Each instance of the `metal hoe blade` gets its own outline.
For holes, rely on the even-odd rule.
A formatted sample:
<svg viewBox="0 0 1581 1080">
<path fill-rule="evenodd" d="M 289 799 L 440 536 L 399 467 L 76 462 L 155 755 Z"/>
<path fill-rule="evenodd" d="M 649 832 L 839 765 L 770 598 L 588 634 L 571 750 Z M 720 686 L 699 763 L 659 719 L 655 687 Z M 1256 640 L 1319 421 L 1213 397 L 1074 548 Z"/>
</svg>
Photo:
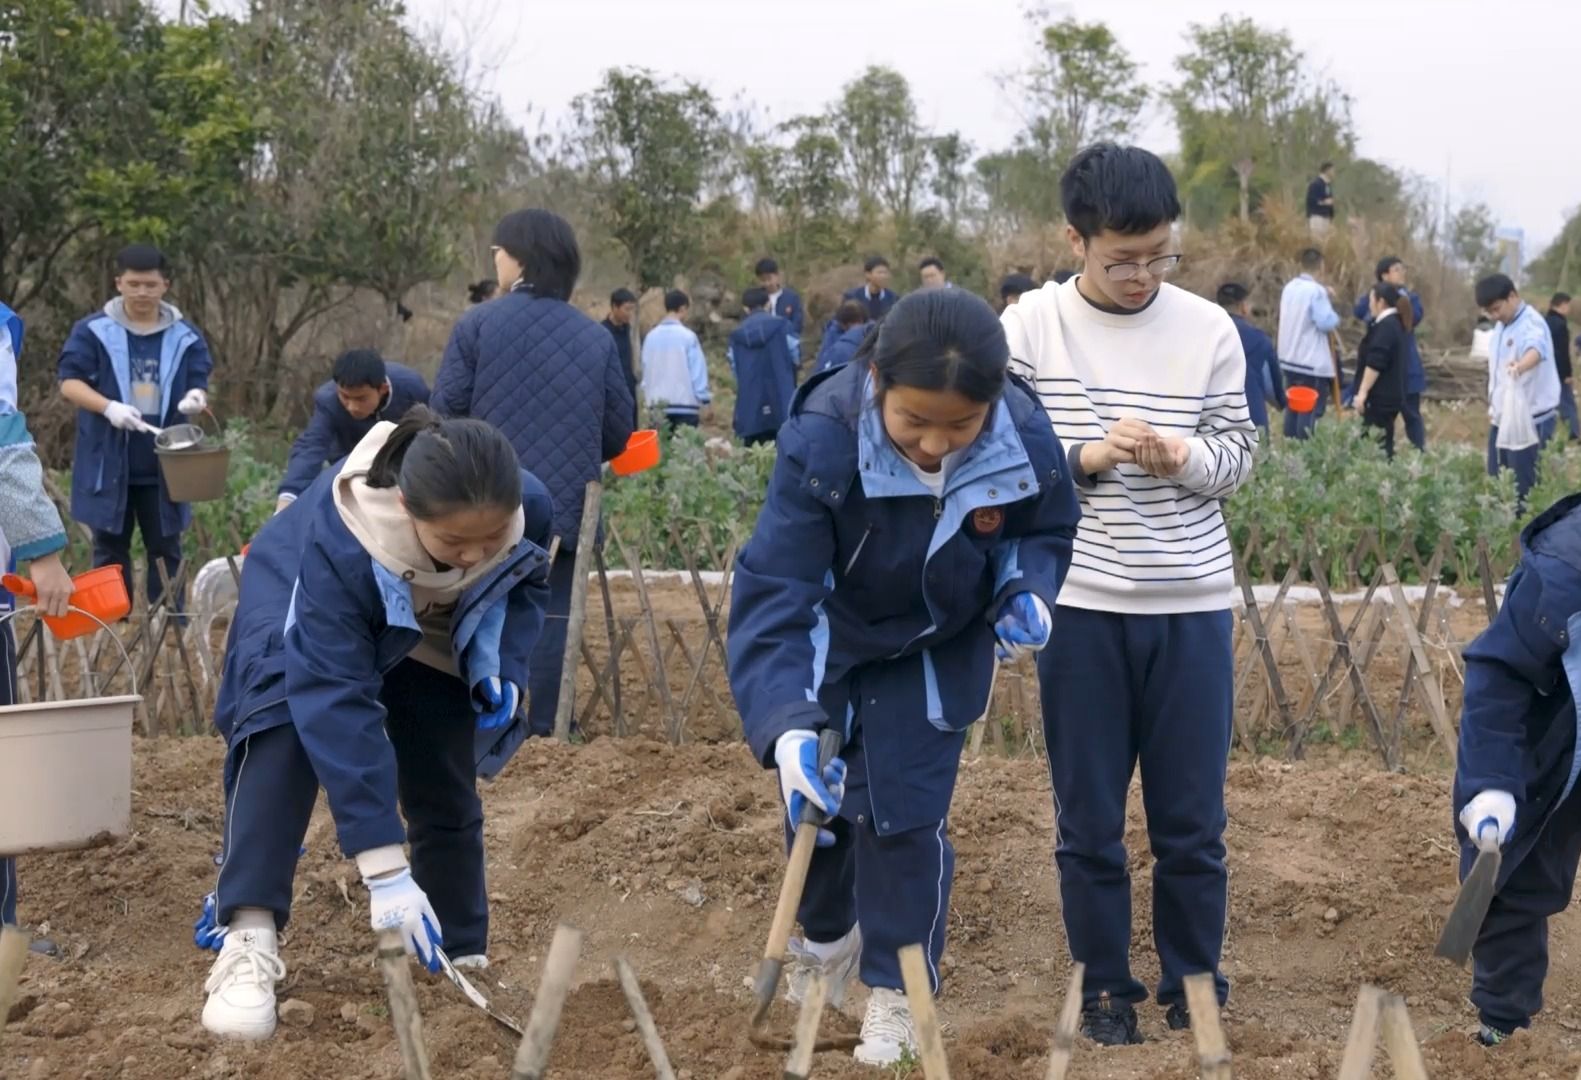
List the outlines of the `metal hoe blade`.
<svg viewBox="0 0 1581 1080">
<path fill-rule="evenodd" d="M 518 1035 L 522 1035 L 525 1030 L 521 1024 L 506 1014 L 494 1008 L 487 997 L 480 992 L 453 964 L 444 951 L 436 947 L 436 953 L 441 962 L 443 972 L 464 994 L 473 1004 L 484 1011 L 499 1024 Z"/>
<path fill-rule="evenodd" d="M 1465 879 L 1446 920 L 1435 950 L 1435 955 L 1445 958 L 1462 967 L 1466 964 L 1496 891 L 1497 881 L 1502 862 L 1502 854 L 1497 850 L 1479 852 L 1471 871 Z"/>
</svg>

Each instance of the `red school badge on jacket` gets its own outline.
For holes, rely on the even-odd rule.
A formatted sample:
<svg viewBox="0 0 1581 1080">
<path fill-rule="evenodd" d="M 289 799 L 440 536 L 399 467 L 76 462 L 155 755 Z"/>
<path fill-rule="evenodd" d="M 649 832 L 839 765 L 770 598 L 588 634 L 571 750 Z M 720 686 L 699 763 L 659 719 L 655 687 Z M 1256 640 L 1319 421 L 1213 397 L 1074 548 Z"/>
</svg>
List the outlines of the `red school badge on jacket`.
<svg viewBox="0 0 1581 1080">
<path fill-rule="evenodd" d="M 994 507 L 974 509 L 972 516 L 972 524 L 975 531 L 980 535 L 986 536 L 997 532 L 1002 526 L 1004 522 L 1004 513 L 1001 509 Z"/>
</svg>

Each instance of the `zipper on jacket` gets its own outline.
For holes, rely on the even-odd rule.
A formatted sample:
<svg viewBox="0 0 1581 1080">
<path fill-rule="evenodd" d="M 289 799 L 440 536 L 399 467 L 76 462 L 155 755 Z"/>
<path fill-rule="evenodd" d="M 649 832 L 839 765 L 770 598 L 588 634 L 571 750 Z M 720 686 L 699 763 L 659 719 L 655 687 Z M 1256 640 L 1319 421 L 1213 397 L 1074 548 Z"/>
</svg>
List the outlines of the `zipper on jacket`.
<svg viewBox="0 0 1581 1080">
<path fill-rule="evenodd" d="M 934 517 L 936 521 L 942 518 L 943 501 L 936 497 L 933 499 L 934 507 Z"/>
<path fill-rule="evenodd" d="M 849 576 L 873 530 L 873 526 L 869 524 L 845 568 L 845 575 Z"/>
</svg>

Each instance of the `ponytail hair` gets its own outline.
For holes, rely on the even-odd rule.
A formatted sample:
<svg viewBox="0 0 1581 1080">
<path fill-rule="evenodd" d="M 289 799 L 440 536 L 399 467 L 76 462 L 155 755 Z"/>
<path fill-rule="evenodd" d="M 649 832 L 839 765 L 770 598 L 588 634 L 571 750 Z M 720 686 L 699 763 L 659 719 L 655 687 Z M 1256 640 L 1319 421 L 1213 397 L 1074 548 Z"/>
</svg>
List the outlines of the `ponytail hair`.
<svg viewBox="0 0 1581 1080">
<path fill-rule="evenodd" d="M 1007 380 L 1009 349 L 999 317 L 983 299 L 963 289 L 918 291 L 903 298 L 866 335 L 853 362 L 863 362 L 873 369 L 877 401 L 894 386 L 934 391 L 955 391 L 974 403 L 993 403 L 1002 396 Z"/>
<path fill-rule="evenodd" d="M 1414 325 L 1414 313 L 1409 295 L 1405 289 L 1390 283 L 1380 282 L 1374 285 L 1372 292 L 1385 304 L 1395 309 L 1403 328 L 1409 333 Z"/>
<path fill-rule="evenodd" d="M 461 510 L 484 506 L 512 510 L 522 505 L 522 491 L 519 461 L 511 443 L 492 425 L 473 419 L 442 419 L 425 406 L 415 405 L 405 415 L 376 455 L 365 479 L 370 488 L 398 487 L 408 512 L 419 521 L 431 521 Z"/>
</svg>

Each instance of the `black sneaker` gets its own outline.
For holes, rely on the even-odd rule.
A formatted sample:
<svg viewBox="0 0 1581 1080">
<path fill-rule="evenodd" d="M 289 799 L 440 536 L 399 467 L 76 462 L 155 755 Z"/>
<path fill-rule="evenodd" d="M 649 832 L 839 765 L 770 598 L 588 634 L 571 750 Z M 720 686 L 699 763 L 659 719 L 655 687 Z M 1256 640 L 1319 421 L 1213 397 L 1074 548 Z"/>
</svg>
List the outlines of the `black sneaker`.
<svg viewBox="0 0 1581 1080">
<path fill-rule="evenodd" d="M 1166 1022 L 1169 1030 L 1174 1031 L 1188 1030 L 1191 1025 L 1189 1010 L 1182 1004 L 1178 1002 L 1170 1005 L 1166 1013 Z"/>
<path fill-rule="evenodd" d="M 1511 1038 L 1514 1032 L 1506 1032 L 1485 1023 L 1480 1026 L 1480 1028 L 1474 1039 L 1482 1046 L 1492 1048 Z"/>
<path fill-rule="evenodd" d="M 1087 1005 L 1083 1010 L 1081 1020 L 1081 1034 L 1102 1047 L 1140 1044 L 1144 1041 L 1139 1031 L 1135 1009 L 1129 1003 L 1114 1003 L 1106 990 L 1097 1002 Z"/>
</svg>

